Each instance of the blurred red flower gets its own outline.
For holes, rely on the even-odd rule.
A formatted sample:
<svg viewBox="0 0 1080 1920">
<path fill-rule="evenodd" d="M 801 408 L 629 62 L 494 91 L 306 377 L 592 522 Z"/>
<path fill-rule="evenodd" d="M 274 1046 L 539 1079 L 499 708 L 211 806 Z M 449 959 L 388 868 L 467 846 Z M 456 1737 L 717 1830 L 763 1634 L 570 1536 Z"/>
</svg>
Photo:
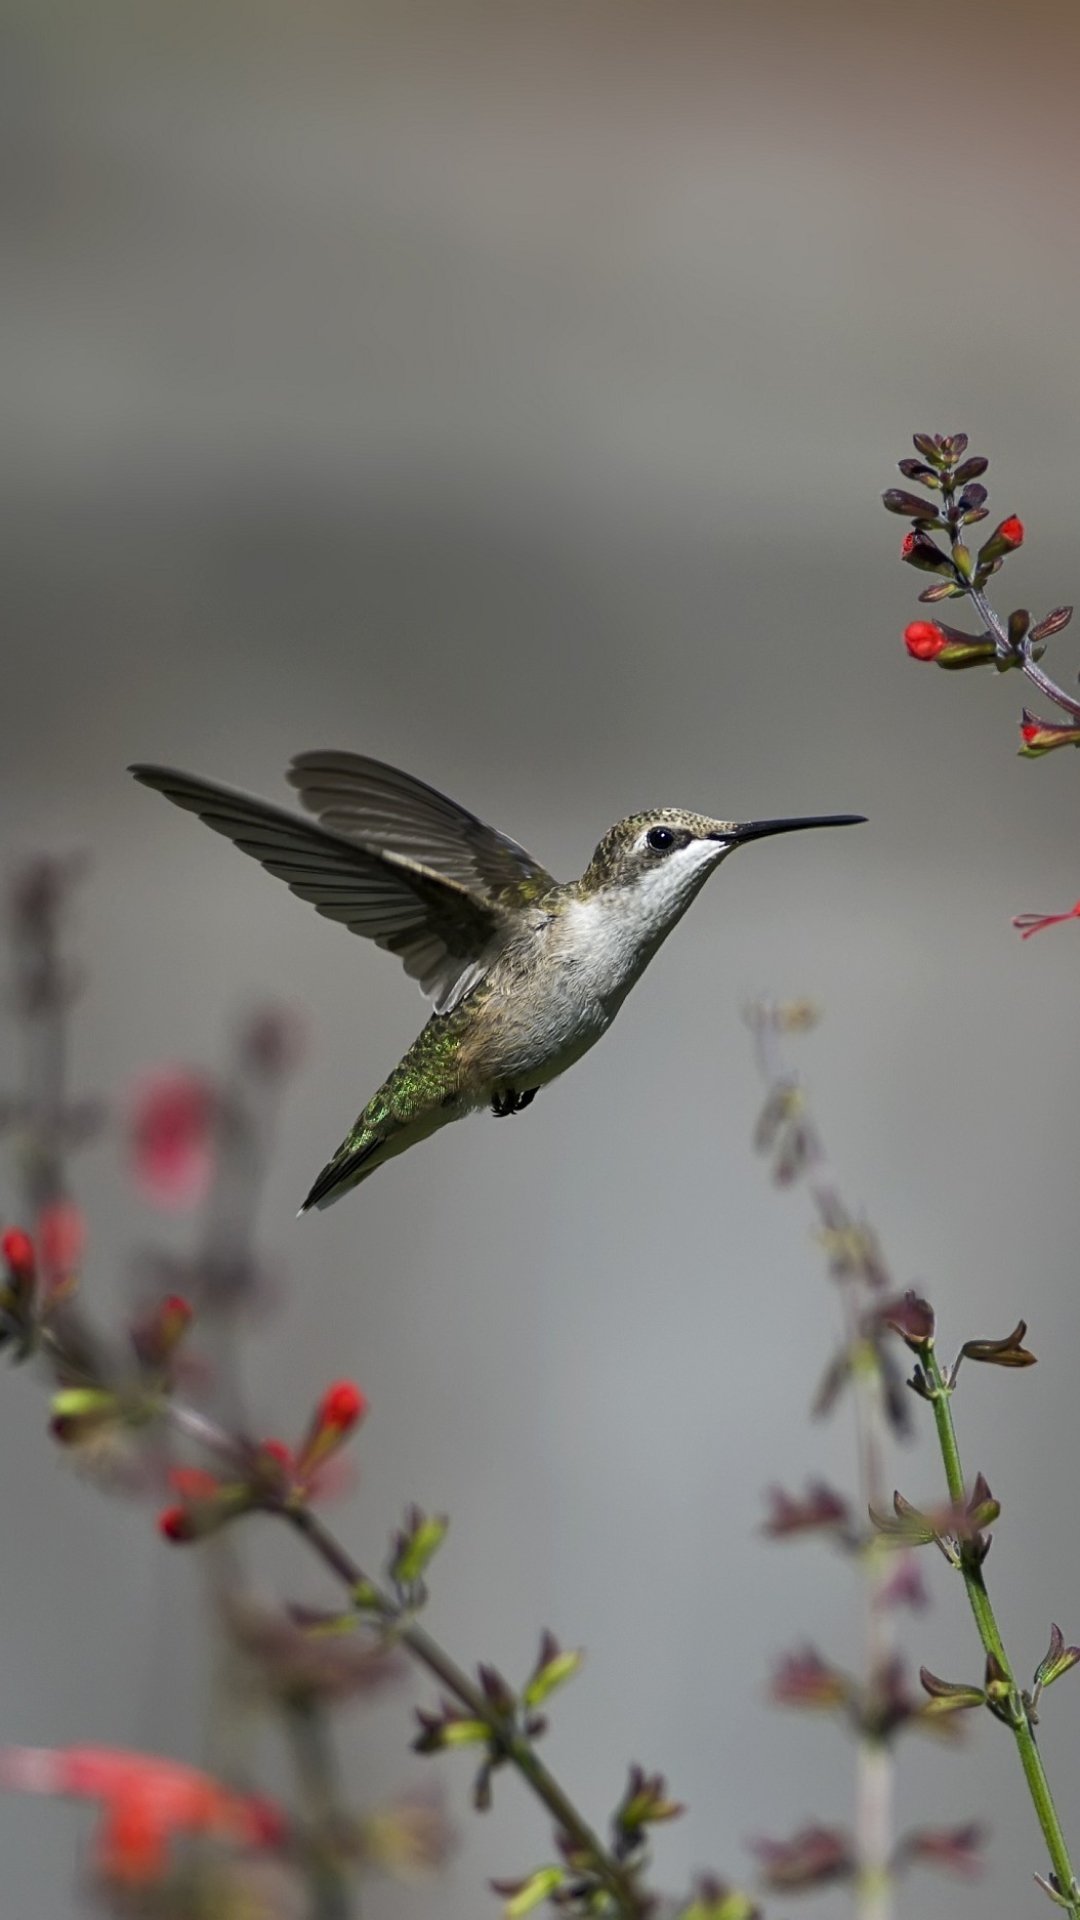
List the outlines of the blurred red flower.
<svg viewBox="0 0 1080 1920">
<path fill-rule="evenodd" d="M 53 1285 L 75 1275 L 81 1263 L 85 1247 L 86 1229 L 82 1212 L 72 1201 L 58 1200 L 45 1208 L 39 1217 L 37 1229 L 37 1245 L 48 1284 Z"/>
<path fill-rule="evenodd" d="M 131 1166 L 136 1183 L 148 1199 L 159 1206 L 182 1208 L 197 1204 L 205 1196 L 213 1169 L 213 1135 L 217 1106 L 216 1092 L 208 1081 L 186 1069 L 164 1070 L 143 1081 L 134 1094 L 130 1127 Z"/>
<path fill-rule="evenodd" d="M 0 1783 L 9 1788 L 98 1800 L 103 1814 L 95 1839 L 94 1860 L 98 1873 L 108 1881 L 133 1887 L 159 1881 L 168 1869 L 171 1845 L 184 1835 L 213 1836 L 247 1846 L 270 1846 L 282 1841 L 286 1825 L 284 1813 L 269 1801 L 235 1793 L 205 1773 L 169 1759 L 105 1747 L 75 1746 L 64 1749 L 9 1748 L 0 1752 Z"/>
</svg>

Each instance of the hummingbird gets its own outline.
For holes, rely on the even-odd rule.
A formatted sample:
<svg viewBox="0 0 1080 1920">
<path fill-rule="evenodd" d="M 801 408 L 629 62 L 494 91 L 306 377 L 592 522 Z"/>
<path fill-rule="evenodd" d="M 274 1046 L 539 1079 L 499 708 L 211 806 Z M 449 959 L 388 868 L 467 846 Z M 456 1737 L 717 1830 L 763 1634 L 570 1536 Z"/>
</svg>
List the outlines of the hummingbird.
<svg viewBox="0 0 1080 1920">
<path fill-rule="evenodd" d="M 603 835 L 581 879 L 561 884 L 524 848 L 427 784 L 383 762 L 342 751 L 313 751 L 295 756 L 286 775 L 309 818 L 182 771 L 138 763 L 132 775 L 227 838 L 319 911 L 398 956 L 435 1009 L 410 1049 L 373 1096 L 313 1185 L 299 1212 L 328 1207 L 370 1176 L 381 1164 L 467 1113 L 487 1109 L 502 1118 L 522 1112 L 544 1086 L 571 1066 L 603 1036 L 636 981 L 709 877 L 735 847 L 788 831 L 862 823 L 859 814 L 732 823 L 673 808 L 631 814 Z"/>
</svg>

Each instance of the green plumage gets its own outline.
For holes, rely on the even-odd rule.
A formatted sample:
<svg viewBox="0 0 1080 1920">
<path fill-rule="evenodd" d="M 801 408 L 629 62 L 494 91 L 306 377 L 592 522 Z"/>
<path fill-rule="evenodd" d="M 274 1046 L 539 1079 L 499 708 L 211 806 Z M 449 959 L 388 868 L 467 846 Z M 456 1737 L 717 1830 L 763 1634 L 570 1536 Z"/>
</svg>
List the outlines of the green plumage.
<svg viewBox="0 0 1080 1920">
<path fill-rule="evenodd" d="M 318 1176 L 300 1211 L 325 1207 L 356 1186 L 385 1161 L 469 1109 L 460 1087 L 461 1030 L 465 1022 L 455 1014 L 431 1017 L 412 1046 L 365 1107 L 336 1153 Z"/>
</svg>

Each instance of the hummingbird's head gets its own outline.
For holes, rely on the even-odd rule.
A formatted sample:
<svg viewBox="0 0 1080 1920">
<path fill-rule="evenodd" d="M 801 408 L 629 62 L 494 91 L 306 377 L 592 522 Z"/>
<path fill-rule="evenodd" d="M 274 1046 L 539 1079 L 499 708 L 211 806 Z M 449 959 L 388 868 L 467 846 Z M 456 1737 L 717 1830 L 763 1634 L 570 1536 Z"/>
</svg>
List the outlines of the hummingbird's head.
<svg viewBox="0 0 1080 1920">
<path fill-rule="evenodd" d="M 785 832 L 809 828 L 860 823 L 865 816 L 844 815 L 747 822 L 720 821 L 676 808 L 632 815 L 616 824 L 600 841 L 580 885 L 587 895 L 622 896 L 640 919 L 662 933 L 680 917 L 713 870 L 730 852 L 747 841 Z"/>
</svg>

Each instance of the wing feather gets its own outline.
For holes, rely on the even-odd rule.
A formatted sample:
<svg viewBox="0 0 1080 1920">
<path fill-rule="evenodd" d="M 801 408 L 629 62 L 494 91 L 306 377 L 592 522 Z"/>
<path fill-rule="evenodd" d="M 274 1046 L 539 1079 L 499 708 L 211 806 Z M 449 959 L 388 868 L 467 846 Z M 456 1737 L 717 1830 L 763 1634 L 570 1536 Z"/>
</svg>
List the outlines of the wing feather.
<svg viewBox="0 0 1080 1920">
<path fill-rule="evenodd" d="M 364 756 L 329 750 L 304 753 L 294 759 L 286 777 L 298 792 L 301 804 L 332 832 L 360 842 L 398 851 L 484 897 L 511 902 L 534 898 L 555 884 L 551 875 L 526 850 L 435 789 L 396 768 Z"/>
<path fill-rule="evenodd" d="M 397 955 L 440 1012 L 448 1012 L 482 978 L 511 931 L 506 911 L 479 888 L 471 889 L 464 877 L 427 865 L 406 847 L 370 843 L 178 770 L 138 764 L 130 769 L 136 779 L 202 819 L 322 913 Z"/>
</svg>

